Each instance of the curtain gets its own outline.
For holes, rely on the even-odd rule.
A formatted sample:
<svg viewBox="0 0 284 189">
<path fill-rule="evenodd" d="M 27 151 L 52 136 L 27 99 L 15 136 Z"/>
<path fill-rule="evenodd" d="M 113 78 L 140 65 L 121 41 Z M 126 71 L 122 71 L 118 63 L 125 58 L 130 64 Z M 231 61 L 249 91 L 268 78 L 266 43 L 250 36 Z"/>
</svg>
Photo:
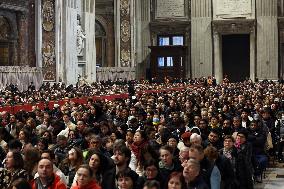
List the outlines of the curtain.
<svg viewBox="0 0 284 189">
<path fill-rule="evenodd" d="M 8 85 L 12 84 L 16 84 L 18 87 L 19 91 L 27 90 L 27 89 L 31 82 L 33 82 L 37 90 L 42 84 L 43 78 L 41 68 L 32 67 L 20 66 L 10 66 L 4 67 L 6 66 L 0 66 L 0 88 L 3 89 Z"/>
<path fill-rule="evenodd" d="M 96 76 L 97 82 L 111 80 L 115 81 L 119 79 L 125 79 L 130 80 L 135 79 L 135 68 L 131 67 L 98 67 L 96 71 Z"/>
</svg>

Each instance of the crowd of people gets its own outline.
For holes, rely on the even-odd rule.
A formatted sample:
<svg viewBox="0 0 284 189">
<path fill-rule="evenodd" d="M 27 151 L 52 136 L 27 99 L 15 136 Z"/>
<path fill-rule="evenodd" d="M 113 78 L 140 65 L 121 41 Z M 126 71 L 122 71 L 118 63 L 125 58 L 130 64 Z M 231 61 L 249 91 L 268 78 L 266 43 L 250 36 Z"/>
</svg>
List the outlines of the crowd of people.
<svg viewBox="0 0 284 189">
<path fill-rule="evenodd" d="M 36 108 L 30 112 L 20 111 L 15 114 L 1 112 L 0 117 L 0 188 L 33 189 L 149 189 L 253 189 L 255 182 L 260 182 L 271 157 L 278 158 L 278 162 L 283 162 L 284 128 L 284 85 L 280 82 L 267 81 L 255 82 L 248 80 L 237 83 L 231 83 L 226 80 L 220 84 L 216 84 L 211 78 L 207 79 L 188 80 L 160 83 L 153 83 L 133 81 L 106 82 L 97 84 L 78 86 L 52 85 L 46 84 L 37 90 L 31 85 L 28 91 L 21 92 L 10 86 L 3 90 L 1 100 L 2 104 L 27 102 L 44 101 L 68 97 L 70 100 L 60 107 L 57 103 L 53 108 L 47 107 L 43 109 Z M 102 100 L 94 101 L 91 97 L 86 104 L 78 104 L 71 101 L 73 97 L 120 93 L 130 93 L 129 98 L 110 101 Z M 183 87 L 180 91 L 165 91 L 149 93 L 143 93 L 144 90 L 170 88 Z"/>
</svg>

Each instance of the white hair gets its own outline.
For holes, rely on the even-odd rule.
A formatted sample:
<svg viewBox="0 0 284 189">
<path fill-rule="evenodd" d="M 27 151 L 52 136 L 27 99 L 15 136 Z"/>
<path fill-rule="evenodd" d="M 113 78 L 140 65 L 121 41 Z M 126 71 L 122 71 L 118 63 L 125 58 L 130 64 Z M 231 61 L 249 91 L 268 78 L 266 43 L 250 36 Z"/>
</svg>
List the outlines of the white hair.
<svg viewBox="0 0 284 189">
<path fill-rule="evenodd" d="M 198 141 L 202 141 L 202 140 L 201 136 L 196 133 L 192 133 L 192 135 L 190 137 L 190 141 L 194 140 L 195 139 L 200 140 Z"/>
</svg>

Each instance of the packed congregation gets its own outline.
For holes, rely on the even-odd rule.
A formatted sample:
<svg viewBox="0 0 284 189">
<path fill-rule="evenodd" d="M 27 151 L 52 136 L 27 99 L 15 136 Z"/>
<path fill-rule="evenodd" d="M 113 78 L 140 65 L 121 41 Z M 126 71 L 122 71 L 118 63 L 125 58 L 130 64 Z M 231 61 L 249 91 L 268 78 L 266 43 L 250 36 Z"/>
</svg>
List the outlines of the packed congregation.
<svg viewBox="0 0 284 189">
<path fill-rule="evenodd" d="M 284 85 L 282 81 L 272 81 L 266 80 L 254 82 L 247 80 L 243 82 L 231 83 L 225 78 L 222 83 L 217 84 L 212 77 L 205 78 L 186 80 L 171 80 L 166 78 L 164 82 L 133 81 L 121 80 L 79 85 L 51 84 L 45 83 L 38 90 L 31 84 L 26 91 L 19 91 L 16 85 L 10 85 L 1 90 L 1 105 L 5 106 L 26 103 L 46 102 L 67 99 L 64 105 L 47 106 L 40 108 L 35 105 L 32 111 L 0 112 L 0 188 L 7 189 L 63 189 L 67 188 L 76 189 L 238 189 L 253 189 L 255 184 L 261 182 L 271 159 L 283 163 L 284 127 Z M 128 98 L 109 100 L 104 99 L 96 100 L 90 97 L 96 95 L 111 95 L 128 93 Z M 72 98 L 89 97 L 86 104 L 75 103 Z"/>
</svg>

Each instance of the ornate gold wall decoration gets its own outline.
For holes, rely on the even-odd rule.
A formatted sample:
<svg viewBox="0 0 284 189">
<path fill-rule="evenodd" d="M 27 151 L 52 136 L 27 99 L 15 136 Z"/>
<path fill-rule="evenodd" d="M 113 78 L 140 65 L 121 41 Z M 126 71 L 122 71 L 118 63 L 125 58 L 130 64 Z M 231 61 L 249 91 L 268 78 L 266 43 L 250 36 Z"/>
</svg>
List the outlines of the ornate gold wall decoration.
<svg viewBox="0 0 284 189">
<path fill-rule="evenodd" d="M 128 67 L 129 65 L 129 61 L 130 63 L 131 57 L 130 50 L 126 50 L 124 49 L 122 50 L 121 51 L 121 66 L 124 67 Z"/>
<path fill-rule="evenodd" d="M 44 79 L 48 81 L 53 81 L 55 77 L 55 73 L 54 75 L 53 71 L 46 71 L 43 76 Z"/>
<path fill-rule="evenodd" d="M 131 0 L 121 0 L 120 3 L 120 17 L 121 21 L 120 28 L 120 66 L 123 67 L 130 67 L 131 65 L 131 21 L 130 10 L 131 12 L 130 5 Z"/>
<path fill-rule="evenodd" d="M 55 0 L 42 0 L 42 26 L 43 30 L 42 35 L 42 44 L 43 42 L 42 51 L 42 69 L 44 80 L 49 81 L 56 81 L 56 64 L 55 43 L 55 32 L 54 28 L 55 24 Z"/>
<path fill-rule="evenodd" d="M 55 61 L 55 51 L 54 44 L 52 43 L 45 43 L 43 47 L 42 57 L 43 59 L 43 63 L 44 67 L 49 67 L 54 65 Z"/>
<path fill-rule="evenodd" d="M 123 42 L 128 42 L 130 38 L 130 24 L 128 20 L 123 20 L 121 24 L 121 38 Z"/>
<path fill-rule="evenodd" d="M 43 21 L 43 27 L 45 31 L 52 31 L 54 27 L 54 4 L 50 1 L 45 1 L 43 5 L 42 13 Z"/>
<path fill-rule="evenodd" d="M 122 15 L 129 15 L 130 13 L 130 1 L 128 0 L 121 0 L 120 5 L 120 11 Z"/>
</svg>

